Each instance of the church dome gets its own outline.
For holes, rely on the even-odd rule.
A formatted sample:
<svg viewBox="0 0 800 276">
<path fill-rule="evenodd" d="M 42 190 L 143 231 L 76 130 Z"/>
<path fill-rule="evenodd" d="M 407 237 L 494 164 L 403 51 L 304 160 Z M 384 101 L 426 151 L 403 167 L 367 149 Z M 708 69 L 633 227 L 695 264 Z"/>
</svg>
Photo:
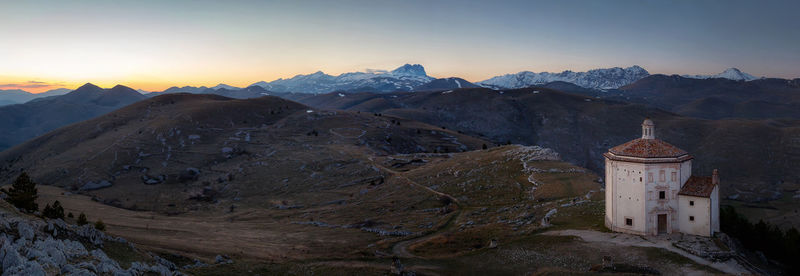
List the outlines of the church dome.
<svg viewBox="0 0 800 276">
<path fill-rule="evenodd" d="M 677 158 L 688 154 L 687 152 L 677 147 L 659 139 L 647 139 L 639 138 L 612 148 L 608 151 L 614 154 L 620 156 L 643 158 Z"/>
<path fill-rule="evenodd" d="M 655 134 L 655 125 L 653 121 L 649 119 L 645 119 L 642 124 L 642 137 L 617 146 L 610 149 L 606 157 L 613 159 L 624 159 L 625 157 L 640 158 L 655 158 L 653 159 L 675 158 L 683 160 L 691 159 L 687 152 L 662 140 L 656 139 Z"/>
</svg>

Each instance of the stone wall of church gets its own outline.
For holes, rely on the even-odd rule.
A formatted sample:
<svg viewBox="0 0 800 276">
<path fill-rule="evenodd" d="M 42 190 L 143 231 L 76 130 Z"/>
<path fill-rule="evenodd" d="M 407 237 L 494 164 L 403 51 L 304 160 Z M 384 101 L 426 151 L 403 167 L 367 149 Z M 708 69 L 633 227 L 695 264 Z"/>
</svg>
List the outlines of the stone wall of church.
<svg viewBox="0 0 800 276">
<path fill-rule="evenodd" d="M 617 161 L 606 159 L 606 226 L 614 231 L 638 234 L 645 234 L 646 229 L 645 202 L 645 185 L 642 184 L 645 165 L 640 163 Z"/>
<path fill-rule="evenodd" d="M 677 195 L 680 190 L 684 173 L 686 166 L 681 163 L 655 163 L 645 165 L 645 175 L 644 184 L 646 187 L 647 198 L 646 211 L 647 226 L 646 233 L 654 235 L 658 234 L 658 215 L 666 215 L 666 233 L 670 233 L 679 231 L 678 212 L 678 199 Z M 690 165 L 688 165 L 690 171 Z"/>
<path fill-rule="evenodd" d="M 711 236 L 711 208 L 712 204 L 709 198 L 681 195 L 679 199 L 680 215 L 680 231 L 687 234 L 703 236 Z"/>
</svg>

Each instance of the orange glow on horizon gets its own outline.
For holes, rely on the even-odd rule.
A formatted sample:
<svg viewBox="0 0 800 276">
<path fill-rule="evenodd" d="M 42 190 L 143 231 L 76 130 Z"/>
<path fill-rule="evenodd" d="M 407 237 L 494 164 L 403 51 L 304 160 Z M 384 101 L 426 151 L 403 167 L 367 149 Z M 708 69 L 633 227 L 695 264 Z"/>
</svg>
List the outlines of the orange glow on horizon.
<svg viewBox="0 0 800 276">
<path fill-rule="evenodd" d="M 17 89 L 36 94 L 59 88 L 75 89 L 87 83 L 91 83 L 103 88 L 110 88 L 120 84 L 135 89 L 139 89 L 150 92 L 162 91 L 172 87 L 192 86 L 197 87 L 203 86 L 212 87 L 222 83 L 236 87 L 245 87 L 260 81 L 272 81 L 282 78 L 290 78 L 300 74 L 311 74 L 319 70 L 311 70 L 303 72 L 281 73 L 266 74 L 260 79 L 257 73 L 249 72 L 248 79 L 239 78 L 227 80 L 223 77 L 216 77 L 209 74 L 200 74 L 196 77 L 171 80 L 146 76 L 139 76 L 118 79 L 108 78 L 101 78 L 81 80 L 50 79 L 16 76 L 0 76 L 0 90 L 10 90 Z M 435 77 L 460 77 L 472 82 L 477 82 L 488 78 L 494 75 L 488 73 L 475 75 L 467 74 L 434 72 L 428 71 L 428 75 Z M 362 70 L 337 70 L 337 72 L 321 71 L 334 76 L 343 73 Z M 236 72 L 242 74 L 246 72 Z"/>
</svg>

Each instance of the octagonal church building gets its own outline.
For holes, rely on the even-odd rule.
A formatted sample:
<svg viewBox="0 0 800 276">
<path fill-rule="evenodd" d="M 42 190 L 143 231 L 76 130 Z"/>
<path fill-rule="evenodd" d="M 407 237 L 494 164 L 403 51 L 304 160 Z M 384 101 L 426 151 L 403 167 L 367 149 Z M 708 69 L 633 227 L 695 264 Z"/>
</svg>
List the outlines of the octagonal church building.
<svg viewBox="0 0 800 276">
<path fill-rule="evenodd" d="M 685 151 L 656 138 L 654 121 L 647 119 L 642 124 L 642 137 L 612 148 L 605 155 L 605 226 L 614 231 L 642 235 L 653 235 L 677 233 L 683 233 L 702 236 L 710 236 L 719 231 L 719 177 L 716 168 L 711 177 L 692 176 L 692 156 Z"/>
</svg>

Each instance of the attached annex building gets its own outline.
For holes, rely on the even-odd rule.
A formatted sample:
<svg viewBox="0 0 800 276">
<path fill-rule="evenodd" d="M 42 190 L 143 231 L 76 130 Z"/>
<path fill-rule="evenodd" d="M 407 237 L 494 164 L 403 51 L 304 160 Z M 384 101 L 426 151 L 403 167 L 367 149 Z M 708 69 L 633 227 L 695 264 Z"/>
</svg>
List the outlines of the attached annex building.
<svg viewBox="0 0 800 276">
<path fill-rule="evenodd" d="M 693 157 L 686 152 L 666 142 L 655 138 L 655 126 L 652 120 L 646 119 L 642 125 L 642 137 L 612 148 L 605 155 L 605 180 L 606 206 L 605 225 L 613 231 L 643 235 L 652 235 L 667 234 L 679 232 L 693 235 L 710 236 L 719 231 L 719 177 L 716 168 L 711 177 L 691 176 Z"/>
</svg>

